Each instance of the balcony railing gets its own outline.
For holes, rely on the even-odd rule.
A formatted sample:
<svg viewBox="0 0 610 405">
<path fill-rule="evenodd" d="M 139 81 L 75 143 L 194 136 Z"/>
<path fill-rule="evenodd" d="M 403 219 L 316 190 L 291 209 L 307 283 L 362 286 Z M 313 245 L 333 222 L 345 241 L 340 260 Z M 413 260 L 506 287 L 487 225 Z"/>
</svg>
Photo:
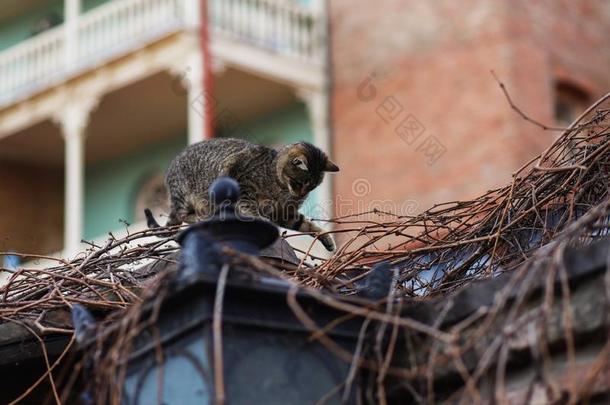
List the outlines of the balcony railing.
<svg viewBox="0 0 610 405">
<path fill-rule="evenodd" d="M 86 61 L 101 60 L 111 57 L 113 53 L 134 48 L 134 45 L 144 44 L 172 31 L 182 28 L 185 22 L 184 5 L 187 0 L 151 0 L 119 1 L 115 0 L 107 4 L 81 16 L 78 22 L 78 58 Z"/>
<path fill-rule="evenodd" d="M 5 51 L 0 54 L 0 102 L 13 98 L 17 92 L 23 91 L 29 88 L 36 88 L 41 83 L 54 80 L 63 67 L 65 61 L 64 32 L 60 27 L 56 27 Z"/>
<path fill-rule="evenodd" d="M 310 8 L 301 6 L 294 0 L 211 0 L 210 5 L 210 13 L 213 30 L 213 34 L 218 37 L 223 37 L 246 42 L 265 49 L 298 58 L 309 59 L 316 57 L 319 28 L 315 15 Z"/>
<path fill-rule="evenodd" d="M 66 30 L 62 25 L 24 41 L 0 53 L 0 106 L 6 105 L 52 85 L 56 81 L 62 80 L 72 73 L 85 70 L 119 55 L 139 48 L 167 34 L 184 29 L 192 18 L 187 3 L 194 0 L 113 0 L 79 16 L 76 27 L 77 47 L 71 53 L 74 57 L 69 60 Z M 227 39 L 300 60 L 314 60 L 318 55 L 318 20 L 311 8 L 298 5 L 295 0 L 209 0 L 209 17 L 212 28 L 212 39 L 217 38 Z"/>
</svg>

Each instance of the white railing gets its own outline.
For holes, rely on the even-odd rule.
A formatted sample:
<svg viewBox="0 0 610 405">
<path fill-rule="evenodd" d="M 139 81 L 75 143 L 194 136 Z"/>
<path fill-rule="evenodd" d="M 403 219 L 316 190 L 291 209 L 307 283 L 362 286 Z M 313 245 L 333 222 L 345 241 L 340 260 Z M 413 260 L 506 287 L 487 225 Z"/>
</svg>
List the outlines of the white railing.
<svg viewBox="0 0 610 405">
<path fill-rule="evenodd" d="M 270 51 L 303 59 L 312 59 L 317 57 L 320 27 L 314 11 L 311 7 L 302 6 L 295 0 L 209 0 L 209 15 L 213 30 L 213 35 L 246 42 Z"/>
<path fill-rule="evenodd" d="M 172 30 L 182 27 L 184 23 L 184 12 L 183 7 L 185 0 L 134 0 L 130 1 L 113 1 L 89 13 L 84 14 L 78 21 L 78 59 L 92 60 L 97 59 L 107 59 L 109 53 L 113 53 L 118 49 L 132 47 L 134 42 L 145 43 Z"/>
<path fill-rule="evenodd" d="M 50 86 L 56 81 L 64 79 L 73 72 L 82 71 L 118 55 L 141 47 L 170 32 L 183 29 L 194 17 L 187 15 L 192 0 L 113 0 L 79 16 L 76 26 L 76 49 L 67 49 L 66 32 L 63 24 L 16 45 L 0 53 L 0 106 L 8 104 Z M 299 5 L 296 0 L 209 0 L 209 21 L 212 27 L 212 41 L 216 37 L 228 39 L 301 60 L 310 60 L 317 57 L 319 38 L 318 20 L 311 8 Z"/>
<path fill-rule="evenodd" d="M 18 92 L 38 89 L 44 81 L 51 80 L 61 71 L 65 60 L 64 31 L 61 27 L 56 27 L 5 51 L 0 54 L 0 101 L 11 98 L 14 93 Z"/>
<path fill-rule="evenodd" d="M 0 105 L 6 105 L 15 100 L 45 88 L 75 71 L 81 71 L 100 61 L 107 60 L 124 52 L 139 48 L 152 40 L 184 26 L 185 16 L 183 4 L 189 0 L 114 0 L 95 8 L 78 18 L 76 30 L 76 50 L 72 50 L 73 60 L 68 59 L 65 25 L 61 25 L 16 45 L 0 54 Z"/>
</svg>

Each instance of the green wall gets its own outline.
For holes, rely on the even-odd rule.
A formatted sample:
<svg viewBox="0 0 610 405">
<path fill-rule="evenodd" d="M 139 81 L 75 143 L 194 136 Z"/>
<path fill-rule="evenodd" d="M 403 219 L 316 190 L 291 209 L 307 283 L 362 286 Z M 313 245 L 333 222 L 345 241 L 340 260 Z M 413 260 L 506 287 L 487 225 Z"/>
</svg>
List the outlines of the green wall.
<svg viewBox="0 0 610 405">
<path fill-rule="evenodd" d="M 42 17 L 51 13 L 55 13 L 63 18 L 63 0 L 49 0 L 45 6 L 31 11 L 7 21 L 0 21 L 0 51 L 8 48 L 20 42 L 32 37 L 31 31 L 36 22 Z"/>
<path fill-rule="evenodd" d="M 81 0 L 82 2 L 82 12 L 85 12 L 90 10 L 93 8 L 112 0 Z"/>
<path fill-rule="evenodd" d="M 123 228 L 120 219 L 133 223 L 134 212 L 135 194 L 142 181 L 151 175 L 159 172 L 163 173 L 169 162 L 186 146 L 186 136 L 177 139 L 152 145 L 144 150 L 90 166 L 86 168 L 85 191 L 85 226 L 84 235 L 85 239 L 93 239 L 103 235 L 110 231 Z"/>
<path fill-rule="evenodd" d="M 0 51 L 4 50 L 20 42 L 32 38 L 31 31 L 36 22 L 42 17 L 51 13 L 57 14 L 63 21 L 64 13 L 64 0 L 50 0 L 42 7 L 30 10 L 23 14 L 7 21 L 0 21 Z M 82 11 L 83 13 L 111 0 L 82 0 Z"/>
</svg>

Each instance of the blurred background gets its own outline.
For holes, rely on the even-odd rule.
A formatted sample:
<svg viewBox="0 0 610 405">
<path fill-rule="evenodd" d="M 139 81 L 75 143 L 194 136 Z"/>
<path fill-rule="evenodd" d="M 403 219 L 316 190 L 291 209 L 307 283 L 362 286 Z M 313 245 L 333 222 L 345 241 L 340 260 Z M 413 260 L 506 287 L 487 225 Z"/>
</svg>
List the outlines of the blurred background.
<svg viewBox="0 0 610 405">
<path fill-rule="evenodd" d="M 330 218 L 379 208 L 399 214 L 414 214 L 441 202 L 469 198 L 509 182 L 514 171 L 549 146 L 566 126 L 600 96 L 610 90 L 610 2 L 590 0 L 470 0 L 458 2 L 450 0 L 146 0 L 2 0 L 0 18 L 0 250 L 71 256 L 86 246 L 81 238 L 100 245 L 109 232 L 119 236 L 144 227 L 142 209 L 150 206 L 163 222 L 167 206 L 162 174 L 170 161 L 185 145 L 214 136 L 240 137 L 272 146 L 304 139 L 327 151 L 342 171 L 327 179 L 306 204 L 305 213 L 316 218 Z M 505 86 L 516 107 L 551 129 L 531 124 L 512 108 L 491 71 Z M 4 267 L 18 266 L 20 259 L 15 255 L 2 255 Z"/>
</svg>

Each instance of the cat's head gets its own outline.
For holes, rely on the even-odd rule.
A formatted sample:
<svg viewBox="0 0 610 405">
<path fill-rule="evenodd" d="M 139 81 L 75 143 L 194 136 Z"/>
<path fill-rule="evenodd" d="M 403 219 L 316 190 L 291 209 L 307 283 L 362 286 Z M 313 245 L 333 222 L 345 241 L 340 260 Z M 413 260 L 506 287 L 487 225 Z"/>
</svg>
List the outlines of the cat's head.
<svg viewBox="0 0 610 405">
<path fill-rule="evenodd" d="M 298 198 L 302 198 L 306 197 L 308 193 L 314 189 L 322 182 L 325 172 L 338 172 L 339 168 L 336 164 L 332 162 L 324 152 L 318 148 L 306 142 L 300 142 L 288 145 L 279 150 L 277 165 L 277 171 L 280 181 L 285 184 L 291 194 Z"/>
</svg>

